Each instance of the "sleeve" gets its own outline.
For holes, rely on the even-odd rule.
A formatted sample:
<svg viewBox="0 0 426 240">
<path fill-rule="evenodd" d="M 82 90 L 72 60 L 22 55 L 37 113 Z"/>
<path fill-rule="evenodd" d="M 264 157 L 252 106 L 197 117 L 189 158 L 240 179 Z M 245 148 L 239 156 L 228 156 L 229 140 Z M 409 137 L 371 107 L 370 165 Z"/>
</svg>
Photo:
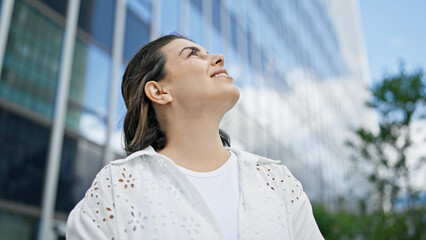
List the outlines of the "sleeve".
<svg viewBox="0 0 426 240">
<path fill-rule="evenodd" d="M 291 215 L 291 220 L 293 229 L 293 233 L 294 239 L 308 239 L 313 240 L 320 239 L 324 239 L 318 227 L 313 214 L 312 207 L 308 198 L 304 192 L 303 192 L 301 197 L 301 201 L 295 205 Z"/>
<path fill-rule="evenodd" d="M 92 240 L 102 239 L 113 240 L 117 240 L 118 238 L 116 231 L 116 214 L 115 205 L 113 201 L 113 193 L 111 183 L 110 168 L 108 165 L 98 173 L 92 184 L 92 185 L 86 193 L 84 198 L 76 205 L 69 215 L 67 222 L 66 235 L 66 239 L 73 240 L 79 240 L 83 239 Z"/>
<path fill-rule="evenodd" d="M 302 184 L 295 178 L 287 167 L 283 166 L 284 170 L 285 179 L 284 184 L 284 191 L 286 202 L 287 210 L 288 208 L 290 226 L 292 227 L 292 231 L 293 239 L 298 240 L 319 240 L 324 239 L 318 227 L 313 214 L 312 207 L 307 195 L 303 190 Z"/>
</svg>

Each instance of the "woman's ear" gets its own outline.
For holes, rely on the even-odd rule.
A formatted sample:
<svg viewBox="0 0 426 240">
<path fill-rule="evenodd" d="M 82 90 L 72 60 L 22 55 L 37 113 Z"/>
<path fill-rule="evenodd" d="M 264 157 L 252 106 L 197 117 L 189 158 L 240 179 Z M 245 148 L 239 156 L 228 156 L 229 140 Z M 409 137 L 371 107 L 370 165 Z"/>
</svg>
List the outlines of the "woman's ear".
<svg viewBox="0 0 426 240">
<path fill-rule="evenodd" d="M 154 81 L 150 81 L 145 84 L 145 86 L 144 90 L 147 97 L 153 102 L 162 105 L 164 105 L 171 102 L 173 99 L 169 92 L 164 89 L 158 82 Z"/>
</svg>

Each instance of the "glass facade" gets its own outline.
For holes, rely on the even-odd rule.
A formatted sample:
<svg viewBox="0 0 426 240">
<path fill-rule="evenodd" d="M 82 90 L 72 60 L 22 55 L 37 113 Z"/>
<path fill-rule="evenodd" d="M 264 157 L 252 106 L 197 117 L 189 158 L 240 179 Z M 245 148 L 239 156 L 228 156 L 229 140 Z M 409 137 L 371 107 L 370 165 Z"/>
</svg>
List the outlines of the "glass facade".
<svg viewBox="0 0 426 240">
<path fill-rule="evenodd" d="M 26 3 L 21 1 L 16 1 L 14 5 L 10 30 L 8 36 L 3 63 L 0 85 L 0 96 L 16 104 L 50 119 L 52 115 L 55 94 L 56 82 L 59 72 L 59 66 L 62 42 L 63 38 L 63 29 L 57 24 Z"/>
<path fill-rule="evenodd" d="M 29 120 L 15 114 L 2 108 L 0 111 L 1 127 L 1 136 L 0 143 L 1 153 L 0 186 L 0 198 L 5 200 L 14 201 L 30 205 L 39 206 L 41 201 L 42 187 L 41 183 L 45 172 L 47 154 L 47 150 L 49 138 L 49 129 L 41 124 L 34 123 Z"/>
<path fill-rule="evenodd" d="M 18 214 L 13 214 L 1 211 L 0 212 L 0 233 L 3 239 L 35 239 L 36 235 L 37 227 L 37 218 L 25 216 Z"/>
<path fill-rule="evenodd" d="M 139 48 L 154 38 L 173 32 L 185 35 L 211 52 L 225 54 L 225 66 L 239 88 L 241 97 L 235 108 L 226 115 L 221 125 L 231 136 L 233 146 L 271 158 L 281 160 L 304 185 L 305 190 L 313 202 L 320 202 L 331 207 L 344 198 L 349 208 L 362 191 L 344 177 L 349 173 L 349 157 L 344 144 L 350 128 L 375 122 L 362 106 L 366 96 L 365 86 L 369 83 L 365 51 L 359 26 L 358 4 L 356 0 L 346 2 L 315 0 L 310 1 L 250 0 L 82 0 L 79 7 L 74 50 L 72 56 L 69 88 L 55 208 L 56 220 L 64 222 L 68 213 L 83 195 L 97 172 L 105 163 L 105 149 L 111 147 L 115 158 L 123 155 L 121 126 L 126 111 L 119 88 L 112 87 L 111 70 L 116 64 L 123 73 L 126 65 Z M 65 46 L 65 27 L 69 2 L 65 0 L 14 0 L 9 26 L 0 77 L 0 235 L 21 224 L 24 230 L 8 232 L 8 239 L 34 239 L 39 223 L 43 185 L 54 115 L 54 109 L 61 69 L 61 55 Z M 121 46 L 114 43 L 116 27 L 123 29 L 123 41 Z M 113 56 L 114 47 L 122 49 L 122 56 Z M 124 17 L 117 9 L 121 2 L 125 4 Z M 117 101 L 117 110 L 110 112 L 111 101 Z M 109 97 L 111 90 L 119 93 L 117 100 Z M 126 19 L 121 27 L 114 25 L 119 18 Z M 117 119 L 110 129 L 107 124 L 110 118 Z M 56 234 L 60 237 L 65 233 L 59 229 Z M 113 146 L 105 144 L 110 138 Z M 0 6 L 6 1 L 0 0 Z"/>
</svg>

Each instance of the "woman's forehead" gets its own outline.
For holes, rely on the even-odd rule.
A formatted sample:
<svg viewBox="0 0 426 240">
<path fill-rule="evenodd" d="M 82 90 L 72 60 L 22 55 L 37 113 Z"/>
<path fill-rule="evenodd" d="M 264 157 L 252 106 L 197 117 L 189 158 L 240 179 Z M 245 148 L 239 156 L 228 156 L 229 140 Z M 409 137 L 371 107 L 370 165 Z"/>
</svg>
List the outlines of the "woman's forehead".
<svg viewBox="0 0 426 240">
<path fill-rule="evenodd" d="M 187 47 L 195 47 L 199 49 L 203 52 L 206 52 L 206 50 L 201 46 L 191 41 L 184 39 L 176 39 L 167 44 L 162 48 L 163 52 L 170 57 L 179 57 L 180 54 L 183 49 Z"/>
</svg>

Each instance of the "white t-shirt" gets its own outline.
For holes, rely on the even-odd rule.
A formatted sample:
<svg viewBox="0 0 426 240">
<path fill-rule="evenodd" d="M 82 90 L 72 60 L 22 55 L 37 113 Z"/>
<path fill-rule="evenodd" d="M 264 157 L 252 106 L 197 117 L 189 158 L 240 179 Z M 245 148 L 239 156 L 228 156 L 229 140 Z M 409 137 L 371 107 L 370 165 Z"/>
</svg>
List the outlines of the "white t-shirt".
<svg viewBox="0 0 426 240">
<path fill-rule="evenodd" d="M 221 229 L 223 235 L 226 240 L 238 240 L 238 211 L 240 190 L 239 181 L 239 167 L 236 155 L 232 151 L 229 159 L 220 167 L 214 171 L 206 172 L 198 172 L 187 169 L 177 165 L 177 166 L 187 177 L 199 192 L 215 217 Z"/>
</svg>

